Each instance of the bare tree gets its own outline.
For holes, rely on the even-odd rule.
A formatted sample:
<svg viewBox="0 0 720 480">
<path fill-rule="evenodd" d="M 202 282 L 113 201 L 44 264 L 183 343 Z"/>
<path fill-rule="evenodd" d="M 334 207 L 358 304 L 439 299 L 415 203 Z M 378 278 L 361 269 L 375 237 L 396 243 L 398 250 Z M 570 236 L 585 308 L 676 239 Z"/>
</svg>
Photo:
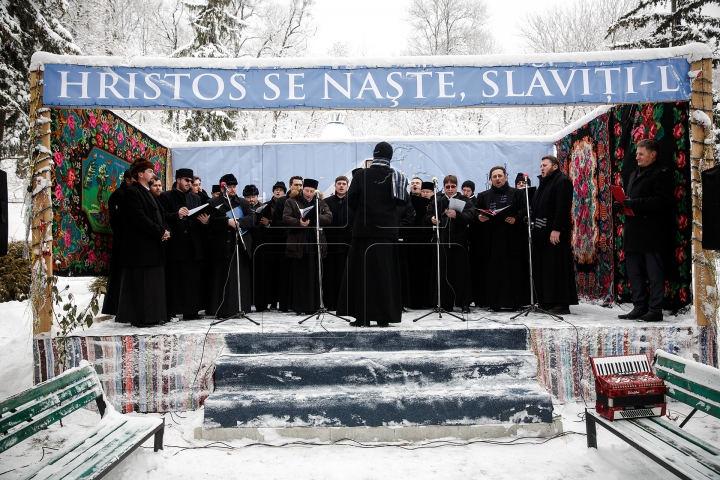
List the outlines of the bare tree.
<svg viewBox="0 0 720 480">
<path fill-rule="evenodd" d="M 414 33 L 410 36 L 407 53 L 411 55 L 448 55 L 481 54 L 493 53 L 495 46 L 495 42 L 486 26 L 489 16 L 487 7 L 484 0 L 412 0 L 407 12 Z"/>
<path fill-rule="evenodd" d="M 619 29 L 606 38 L 607 31 L 623 14 L 637 5 L 638 0 L 580 0 L 575 3 L 565 6 L 554 5 L 541 12 L 527 14 L 524 24 L 520 26 L 520 36 L 524 40 L 526 51 L 533 53 L 553 53 L 606 50 L 619 41 L 627 41 L 644 34 L 642 30 L 626 29 Z"/>
<path fill-rule="evenodd" d="M 286 0 L 281 2 L 272 2 L 264 8 L 261 19 L 255 27 L 254 47 L 256 57 L 279 57 L 296 56 L 307 50 L 307 39 L 315 33 L 316 29 L 312 22 L 311 8 L 314 4 L 314 0 Z"/>
</svg>

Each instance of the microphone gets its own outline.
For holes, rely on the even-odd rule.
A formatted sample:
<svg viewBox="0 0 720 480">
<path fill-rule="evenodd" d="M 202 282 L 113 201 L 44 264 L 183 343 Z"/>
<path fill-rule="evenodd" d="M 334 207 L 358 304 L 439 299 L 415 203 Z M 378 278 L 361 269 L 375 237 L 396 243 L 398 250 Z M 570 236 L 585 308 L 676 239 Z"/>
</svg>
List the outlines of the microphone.
<svg viewBox="0 0 720 480">
<path fill-rule="evenodd" d="M 523 173 L 523 176 L 526 181 L 529 177 L 530 176 L 526 173 Z"/>
<path fill-rule="evenodd" d="M 220 186 L 222 189 L 227 190 L 227 186 L 226 182 L 222 182 L 221 181 Z"/>
<path fill-rule="evenodd" d="M 433 177 L 432 180 L 436 185 L 438 182 L 438 181 L 437 177 Z"/>
</svg>

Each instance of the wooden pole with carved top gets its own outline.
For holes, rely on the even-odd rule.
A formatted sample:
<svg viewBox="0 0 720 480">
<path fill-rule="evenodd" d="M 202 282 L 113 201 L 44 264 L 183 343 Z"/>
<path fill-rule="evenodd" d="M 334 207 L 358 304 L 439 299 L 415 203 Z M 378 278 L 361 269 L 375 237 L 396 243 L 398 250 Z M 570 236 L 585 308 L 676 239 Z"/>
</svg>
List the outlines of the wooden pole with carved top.
<svg viewBox="0 0 720 480">
<path fill-rule="evenodd" d="M 702 243 L 702 211 L 699 193 L 701 189 L 701 172 L 713 166 L 714 151 L 712 141 L 705 143 L 706 138 L 712 139 L 713 104 L 712 89 L 712 59 L 704 59 L 691 63 L 691 70 L 700 72 L 698 77 L 693 81 L 691 101 L 691 153 L 692 209 L 693 213 L 692 246 L 694 269 L 694 302 L 696 309 L 696 320 L 698 325 L 710 325 L 703 305 L 708 301 L 708 286 L 717 288 L 714 272 L 705 264 L 709 257 L 703 254 Z M 693 112 L 698 110 L 704 112 L 710 119 L 710 131 L 706 130 L 700 122 L 693 118 Z"/>
<path fill-rule="evenodd" d="M 30 113 L 30 125 L 31 137 L 35 143 L 32 147 L 31 176 L 31 243 L 30 248 L 32 275 L 31 299 L 31 308 L 33 315 L 33 328 L 35 334 L 51 331 L 53 315 L 52 290 L 48 281 L 53 275 L 52 252 L 52 223 L 53 219 L 51 199 L 51 162 L 50 139 L 51 127 L 50 110 L 43 106 L 43 72 L 39 70 L 30 73 L 30 90 L 31 94 Z"/>
</svg>

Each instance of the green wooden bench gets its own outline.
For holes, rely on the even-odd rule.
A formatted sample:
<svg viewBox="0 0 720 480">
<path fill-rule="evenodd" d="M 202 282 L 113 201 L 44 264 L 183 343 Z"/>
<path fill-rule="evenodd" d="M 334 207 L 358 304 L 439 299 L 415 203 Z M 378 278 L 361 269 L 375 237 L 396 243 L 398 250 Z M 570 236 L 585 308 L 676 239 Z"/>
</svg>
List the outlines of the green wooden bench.
<svg viewBox="0 0 720 480">
<path fill-rule="evenodd" d="M 69 444 L 26 473 L 28 479 L 62 478 L 67 479 L 99 479 L 133 451 L 154 435 L 154 450 L 163 449 L 164 419 L 155 417 L 133 417 L 121 414 L 106 405 L 102 389 L 95 371 L 88 362 L 83 361 L 79 367 L 71 369 L 56 377 L 35 386 L 0 403 L 0 453 L 5 451 L 93 401 L 97 404 L 101 417 L 97 425 L 80 438 L 73 438 Z"/>
<path fill-rule="evenodd" d="M 667 396 L 694 408 L 678 428 L 666 419 L 657 417 L 626 420 L 609 421 L 596 413 L 586 410 L 587 447 L 597 448 L 596 424 L 602 426 L 677 476 L 684 479 L 720 479 L 720 448 L 681 429 L 697 410 L 720 419 L 720 370 L 709 366 L 686 360 L 659 350 L 654 361 L 655 373 L 664 380 L 667 388 Z"/>
</svg>

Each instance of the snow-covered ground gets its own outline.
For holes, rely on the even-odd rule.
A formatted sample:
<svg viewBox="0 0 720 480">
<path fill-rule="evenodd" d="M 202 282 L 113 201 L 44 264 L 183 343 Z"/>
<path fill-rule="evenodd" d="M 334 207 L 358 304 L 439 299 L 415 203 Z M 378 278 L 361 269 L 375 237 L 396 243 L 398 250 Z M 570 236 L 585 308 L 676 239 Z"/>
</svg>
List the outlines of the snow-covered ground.
<svg viewBox="0 0 720 480">
<path fill-rule="evenodd" d="M 156 454 L 152 450 L 152 440 L 124 461 L 105 478 L 112 479 L 180 479 L 257 477 L 278 479 L 321 478 L 452 478 L 535 479 L 539 478 L 606 479 L 666 478 L 671 475 L 606 431 L 599 429 L 599 450 L 586 449 L 584 424 L 578 416 L 585 407 L 582 403 L 555 405 L 555 413 L 562 416 L 565 432 L 574 432 L 550 440 L 531 438 L 523 439 L 511 438 L 488 441 L 466 442 L 450 439 L 421 443 L 393 444 L 362 444 L 347 442 L 332 444 L 302 440 L 279 439 L 263 444 L 239 440 L 223 443 L 194 439 L 194 429 L 202 425 L 203 411 L 166 414 L 165 450 Z M 0 399 L 31 386 L 33 362 L 30 317 L 26 302 L 0 303 Z M 98 419 L 98 413 L 82 409 L 66 419 L 62 427 L 58 424 L 0 455 L 0 473 L 4 479 L 18 478 L 44 455 L 50 455 L 67 440 L 90 428 Z M 591 325 L 614 318 L 621 311 L 618 307 L 607 309 L 590 305 L 571 307 L 574 314 L 566 317 L 571 323 Z M 712 444 L 720 444 L 720 420 L 697 414 L 685 428 Z M 258 315 L 267 331 L 295 327 L 297 317 Z M 88 278 L 66 278 L 60 284 L 68 284 L 82 307 L 89 299 L 87 288 Z M 119 334 L 132 327 L 102 321 L 90 328 L 88 334 Z M 508 314 L 492 315 L 477 312 L 470 315 L 471 323 L 482 322 L 511 323 Z M 412 324 L 417 312 L 410 312 L 396 328 L 436 328 L 436 320 Z M 249 324 L 232 320 L 216 328 L 241 331 L 259 328 Z M 208 327 L 193 321 L 194 326 L 181 322 L 162 328 L 205 331 Z M 671 416 L 686 415 L 690 409 L 681 404 L 670 403 Z M 522 319 L 528 326 L 553 321 L 534 315 Z M 693 324 L 692 315 L 671 319 L 674 324 Z M 322 325 L 329 328 L 348 329 L 345 325 L 328 320 Z M 320 328 L 317 322 L 308 321 L 308 329 Z M 458 321 L 457 328 L 466 328 Z M 270 431 L 265 438 L 273 438 Z"/>
<path fill-rule="evenodd" d="M 203 410 L 178 414 L 165 414 L 165 450 L 153 453 L 151 439 L 104 478 L 111 479 L 153 479 L 194 480 L 208 478 L 322 479 L 431 478 L 463 479 L 488 478 L 499 480 L 534 479 L 609 479 L 672 478 L 670 474 L 605 430 L 599 429 L 599 449 L 586 449 L 585 428 L 578 416 L 583 410 L 583 404 L 556 405 L 557 412 L 562 414 L 566 435 L 549 440 L 533 438 L 467 442 L 450 439 L 410 444 L 385 444 L 342 442 L 333 444 L 302 440 L 279 439 L 262 444 L 249 441 L 212 442 L 194 439 L 193 430 L 202 423 Z M 98 414 L 87 410 L 79 410 L 66 419 L 62 428 L 58 423 L 28 441 L 0 455 L 0 472 L 18 468 L 2 478 L 21 478 L 24 465 L 34 465 L 43 455 L 50 455 L 67 440 L 89 428 L 99 419 Z M 684 428 L 714 445 L 720 443 L 720 421 L 712 417 L 696 415 Z M 671 414 L 680 420 L 690 410 L 683 405 L 671 404 Z"/>
</svg>

